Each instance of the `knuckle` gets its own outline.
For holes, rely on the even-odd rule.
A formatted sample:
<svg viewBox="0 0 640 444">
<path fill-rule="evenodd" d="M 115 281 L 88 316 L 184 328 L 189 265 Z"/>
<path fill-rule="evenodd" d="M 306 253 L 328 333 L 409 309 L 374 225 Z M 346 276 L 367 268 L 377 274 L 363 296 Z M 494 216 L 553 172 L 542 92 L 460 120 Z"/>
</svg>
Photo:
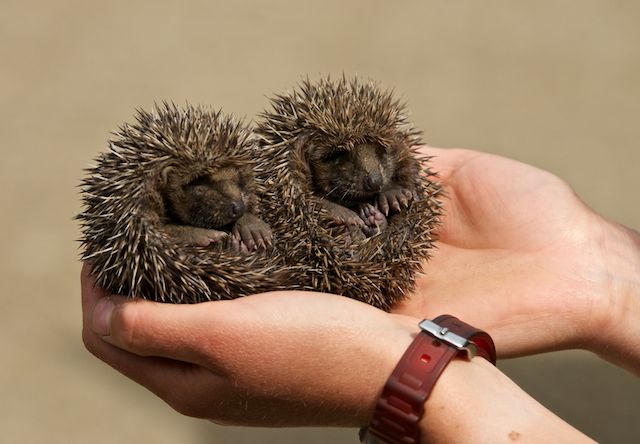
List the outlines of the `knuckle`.
<svg viewBox="0 0 640 444">
<path fill-rule="evenodd" d="M 141 318 L 135 304 L 126 303 L 119 306 L 114 310 L 112 322 L 111 336 L 117 339 L 120 344 L 129 349 L 135 349 L 141 343 Z"/>
</svg>

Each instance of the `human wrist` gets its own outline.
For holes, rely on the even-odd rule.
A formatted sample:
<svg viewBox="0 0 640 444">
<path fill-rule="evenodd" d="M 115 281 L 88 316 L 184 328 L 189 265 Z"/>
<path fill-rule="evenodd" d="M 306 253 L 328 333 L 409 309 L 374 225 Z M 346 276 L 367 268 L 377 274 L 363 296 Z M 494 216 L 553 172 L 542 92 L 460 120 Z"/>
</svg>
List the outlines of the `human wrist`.
<svg viewBox="0 0 640 444">
<path fill-rule="evenodd" d="M 636 348 L 640 340 L 640 236 L 638 232 L 618 224 L 607 222 L 601 239 L 604 273 L 604 284 L 599 305 L 599 323 L 591 329 L 591 347 L 587 347 L 605 359 L 640 376 L 640 351 Z"/>
<path fill-rule="evenodd" d="M 394 382 L 386 388 L 367 433 L 361 436 L 366 443 L 393 442 L 417 436 L 412 424 L 418 425 L 419 442 L 439 443 L 458 442 L 492 443 L 518 440 L 524 443 L 549 442 L 593 442 L 542 406 L 522 390 L 493 365 L 495 354 L 486 342 L 486 334 L 473 328 L 454 318 L 446 316 L 433 320 L 441 326 L 448 325 L 452 330 L 442 328 L 432 331 L 433 323 L 422 326 L 425 337 L 432 335 L 433 344 L 418 341 L 422 334 L 410 343 L 410 349 L 400 358 L 406 365 L 394 367 L 392 378 Z M 489 360 L 477 356 L 471 359 L 452 359 L 450 355 L 434 380 L 421 386 L 414 386 L 417 377 L 427 376 L 425 364 L 432 363 L 437 367 L 440 360 L 430 353 L 429 348 L 445 342 L 450 348 L 459 341 L 446 335 L 457 331 L 467 338 L 472 337 L 479 341 L 476 345 L 489 353 Z M 413 325 L 406 323 L 399 329 L 405 342 L 408 334 L 415 337 Z M 424 395 L 423 391 L 429 394 L 418 412 L 413 404 Z M 417 362 L 416 358 L 423 363 L 414 368 L 409 362 Z M 390 355 L 395 355 L 401 347 L 397 346 Z M 413 422 L 414 414 L 419 419 L 418 423 Z M 390 365 L 398 358 L 394 358 L 386 363 Z M 412 404 L 410 411 L 405 408 Z"/>
<path fill-rule="evenodd" d="M 418 324 L 421 331 L 417 334 L 392 371 L 376 404 L 375 411 L 369 426 L 361 430 L 361 438 L 365 443 L 420 442 L 420 420 L 423 416 L 425 403 L 442 373 L 456 356 L 464 356 L 470 361 L 475 355 L 480 356 L 495 366 L 496 354 L 492 338 L 485 332 L 471 326 L 451 315 L 442 315 L 431 320 L 424 320 Z"/>
<path fill-rule="evenodd" d="M 389 323 L 384 330 L 386 333 L 379 338 L 369 344 L 370 348 L 369 353 L 377 359 L 376 364 L 371 367 L 375 373 L 376 383 L 372 388 L 366 408 L 360 419 L 359 425 L 364 425 L 370 422 L 374 412 L 377 401 L 380 397 L 386 382 L 403 355 L 420 330 L 418 326 L 420 319 L 403 315 L 389 314 Z"/>
</svg>

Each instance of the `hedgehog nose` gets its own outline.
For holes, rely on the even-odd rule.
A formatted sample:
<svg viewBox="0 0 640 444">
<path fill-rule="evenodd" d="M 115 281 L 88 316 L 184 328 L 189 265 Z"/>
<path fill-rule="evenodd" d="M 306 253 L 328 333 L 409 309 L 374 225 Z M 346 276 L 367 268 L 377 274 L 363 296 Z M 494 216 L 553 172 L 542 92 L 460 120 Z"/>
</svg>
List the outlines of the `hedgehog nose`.
<svg viewBox="0 0 640 444">
<path fill-rule="evenodd" d="M 242 201 L 232 201 L 229 207 L 229 210 L 230 216 L 234 218 L 238 218 L 244 214 L 246 208 L 244 202 Z"/>
<path fill-rule="evenodd" d="M 376 173 L 370 173 L 365 177 L 364 182 L 364 186 L 365 190 L 370 192 L 373 191 L 380 191 L 382 184 L 382 178 L 380 174 Z"/>
</svg>

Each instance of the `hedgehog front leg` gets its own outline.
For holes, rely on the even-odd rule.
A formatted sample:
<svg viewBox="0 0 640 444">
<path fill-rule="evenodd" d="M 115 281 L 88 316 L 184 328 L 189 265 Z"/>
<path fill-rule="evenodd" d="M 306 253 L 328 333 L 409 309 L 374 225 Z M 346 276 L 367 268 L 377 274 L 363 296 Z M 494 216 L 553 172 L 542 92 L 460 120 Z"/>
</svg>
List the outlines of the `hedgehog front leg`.
<svg viewBox="0 0 640 444">
<path fill-rule="evenodd" d="M 236 243 L 238 244 L 238 250 L 245 253 L 242 243 L 249 252 L 255 249 L 259 251 L 266 251 L 267 247 L 272 245 L 272 232 L 269 225 L 256 216 L 250 213 L 246 213 L 235 222 L 233 229 L 233 236 L 236 242 L 231 245 L 235 248 Z"/>
<path fill-rule="evenodd" d="M 349 227 L 354 227 L 363 228 L 366 224 L 361 217 L 355 212 L 343 206 L 325 199 L 321 199 L 322 208 L 326 214 L 325 217 L 332 223 L 336 225 L 345 225 Z"/>
<path fill-rule="evenodd" d="M 409 203 L 413 198 L 413 191 L 395 184 L 390 184 L 382 190 L 378 195 L 376 201 L 376 206 L 385 216 L 389 216 L 389 210 L 391 209 L 398 212 L 409 207 Z"/>
<path fill-rule="evenodd" d="M 187 244 L 204 247 L 217 243 L 228 236 L 228 233 L 222 231 L 185 225 L 165 224 L 160 228 L 172 237 Z"/>
<path fill-rule="evenodd" d="M 346 241 L 348 245 L 355 241 L 362 240 L 365 238 L 364 231 L 366 227 L 365 221 L 355 212 L 343 206 L 325 199 L 320 199 L 322 211 L 322 218 L 327 222 L 330 227 L 343 227 Z"/>
</svg>

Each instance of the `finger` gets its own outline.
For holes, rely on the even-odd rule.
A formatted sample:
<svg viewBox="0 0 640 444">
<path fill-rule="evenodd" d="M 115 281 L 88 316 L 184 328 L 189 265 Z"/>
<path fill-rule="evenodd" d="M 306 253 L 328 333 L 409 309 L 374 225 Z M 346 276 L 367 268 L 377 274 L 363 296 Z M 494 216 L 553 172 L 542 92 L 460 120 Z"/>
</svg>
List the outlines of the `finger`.
<svg viewBox="0 0 640 444">
<path fill-rule="evenodd" d="M 453 173 L 455 171 L 471 159 L 481 153 L 476 151 L 461 149 L 447 149 L 439 148 L 423 145 L 418 148 L 418 152 L 431 158 L 429 162 L 431 169 L 437 173 L 437 178 L 439 182 L 446 184 Z"/>
<path fill-rule="evenodd" d="M 122 374 L 148 389 L 166 402 L 177 411 L 185 415 L 199 417 L 206 415 L 206 405 L 202 403 L 203 394 L 207 394 L 207 403 L 214 403 L 213 395 L 224 393 L 224 387 L 228 385 L 228 381 L 205 368 L 197 365 L 158 357 L 143 357 L 118 348 L 104 341 L 96 334 L 89 330 L 83 333 L 83 340 L 88 350 L 94 355 Z"/>
<path fill-rule="evenodd" d="M 196 365 L 158 357 L 143 357 L 116 347 L 104 341 L 102 337 L 93 331 L 92 321 L 95 305 L 109 296 L 104 290 L 96 286 L 91 271 L 91 265 L 84 262 L 81 273 L 81 288 L 83 319 L 82 339 L 87 350 L 112 367 L 131 379 L 142 385 L 163 399 L 181 413 L 196 416 L 195 412 L 189 412 L 189 403 L 179 404 L 181 400 L 195 398 L 202 390 L 203 383 L 220 385 L 224 383 L 223 379 L 215 375 L 206 369 Z"/>
<path fill-rule="evenodd" d="M 408 208 L 409 204 L 409 200 L 403 194 L 399 199 L 399 201 L 402 207 L 404 208 Z"/>
<path fill-rule="evenodd" d="M 205 309 L 209 303 L 193 305 L 176 305 L 140 300 L 133 300 L 117 296 L 103 297 L 92 307 L 83 308 L 88 314 L 85 318 L 85 330 L 91 331 L 101 339 L 114 346 L 142 357 L 155 356 L 201 365 L 222 371 L 211 359 L 211 351 L 224 340 L 218 333 L 217 327 L 221 327 L 227 323 L 229 317 L 226 309 L 226 301 L 217 301 L 215 308 Z"/>
<path fill-rule="evenodd" d="M 143 300 L 128 300 L 121 296 L 111 296 L 103 289 L 96 286 L 95 280 L 91 273 L 91 266 L 84 263 L 81 275 L 81 285 L 83 320 L 83 338 L 98 338 L 102 341 L 106 341 L 121 348 L 138 354 L 142 356 L 149 356 L 154 355 L 152 348 L 148 350 L 138 350 L 140 347 L 139 342 L 144 341 L 144 336 L 133 332 L 137 329 L 144 331 L 148 335 L 148 328 L 141 324 L 136 325 L 135 317 L 131 317 L 133 313 L 137 313 L 154 304 Z M 169 356 L 178 359 L 186 356 Z"/>
<path fill-rule="evenodd" d="M 103 340 L 103 338 L 90 329 L 83 329 L 83 341 L 87 349 L 94 355 L 109 365 L 133 380 L 143 385 L 163 398 L 167 390 L 161 390 L 169 384 L 177 390 L 183 390 L 192 385 L 194 381 L 188 381 L 190 374 L 198 367 L 194 364 L 158 357 L 148 357 L 135 354 L 117 347 Z"/>
</svg>

